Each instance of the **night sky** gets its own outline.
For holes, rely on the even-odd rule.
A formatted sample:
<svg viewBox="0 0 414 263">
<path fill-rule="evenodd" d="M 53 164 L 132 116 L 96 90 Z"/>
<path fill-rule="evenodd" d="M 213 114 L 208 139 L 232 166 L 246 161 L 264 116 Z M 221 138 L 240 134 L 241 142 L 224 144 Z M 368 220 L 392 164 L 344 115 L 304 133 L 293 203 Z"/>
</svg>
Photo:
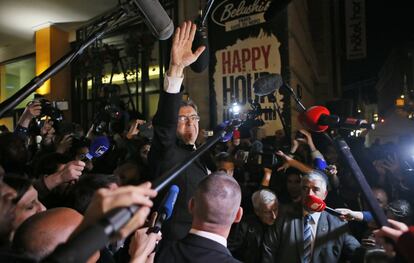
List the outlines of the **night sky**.
<svg viewBox="0 0 414 263">
<path fill-rule="evenodd" d="M 367 58 L 353 61 L 345 61 L 343 64 L 343 72 L 342 81 L 344 86 L 359 81 L 367 79 L 376 78 L 386 59 L 394 47 L 397 47 L 407 42 L 414 42 L 414 13 L 413 2 L 408 0 L 402 1 L 366 0 L 366 19 L 367 41 Z M 363 99 L 371 102 L 375 101 L 375 94 L 374 85 L 364 88 L 362 92 Z M 351 95 L 351 92 L 347 92 L 344 96 Z"/>
</svg>

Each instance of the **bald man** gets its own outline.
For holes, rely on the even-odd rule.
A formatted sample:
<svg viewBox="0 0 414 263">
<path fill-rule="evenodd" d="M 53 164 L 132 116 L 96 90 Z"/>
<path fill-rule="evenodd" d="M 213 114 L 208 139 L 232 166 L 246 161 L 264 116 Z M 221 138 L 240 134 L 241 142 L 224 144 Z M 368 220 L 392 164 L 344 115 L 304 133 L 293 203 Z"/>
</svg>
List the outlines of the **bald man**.
<svg viewBox="0 0 414 263">
<path fill-rule="evenodd" d="M 229 176 L 224 172 L 220 171 L 212 174 L 203 179 L 199 184 L 194 195 L 189 202 L 189 210 L 193 217 L 192 226 L 189 234 L 183 239 L 174 243 L 169 247 L 162 250 L 156 257 L 156 262 L 175 262 L 179 263 L 184 262 L 204 263 L 217 262 L 240 262 L 233 258 L 227 247 L 227 239 L 232 224 L 241 220 L 243 212 L 240 206 L 241 198 L 241 191 L 239 186 L 235 179 Z"/>
<path fill-rule="evenodd" d="M 75 210 L 68 208 L 55 208 L 34 215 L 25 221 L 16 231 L 12 247 L 16 252 L 24 254 L 29 257 L 38 260 L 42 259 L 51 253 L 60 244 L 66 242 L 69 237 L 72 233 L 80 224 L 83 219 L 83 216 Z M 99 258 L 99 253 L 95 253 L 87 262 L 96 262 Z"/>
</svg>

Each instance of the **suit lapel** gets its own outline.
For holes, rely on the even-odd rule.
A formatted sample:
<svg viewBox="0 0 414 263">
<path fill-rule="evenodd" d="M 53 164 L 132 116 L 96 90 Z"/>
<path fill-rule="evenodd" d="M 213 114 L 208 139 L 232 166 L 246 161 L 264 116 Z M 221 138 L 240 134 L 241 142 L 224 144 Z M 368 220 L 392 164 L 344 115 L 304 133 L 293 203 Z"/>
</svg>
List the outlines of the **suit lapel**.
<svg viewBox="0 0 414 263">
<path fill-rule="evenodd" d="M 302 217 L 296 217 L 293 221 L 293 225 L 295 233 L 295 242 L 297 251 L 300 259 L 302 260 L 304 252 L 304 247 L 303 238 L 304 240 L 303 233 L 304 230 L 303 225 L 303 221 Z"/>
<path fill-rule="evenodd" d="M 323 244 L 319 242 L 320 238 L 321 238 L 327 235 L 329 226 L 328 223 L 327 216 L 326 212 L 322 212 L 319 219 L 317 227 L 316 236 L 313 253 L 312 256 L 313 260 L 311 261 L 316 262 L 318 262 L 314 260 L 317 259 L 321 251 Z"/>
</svg>

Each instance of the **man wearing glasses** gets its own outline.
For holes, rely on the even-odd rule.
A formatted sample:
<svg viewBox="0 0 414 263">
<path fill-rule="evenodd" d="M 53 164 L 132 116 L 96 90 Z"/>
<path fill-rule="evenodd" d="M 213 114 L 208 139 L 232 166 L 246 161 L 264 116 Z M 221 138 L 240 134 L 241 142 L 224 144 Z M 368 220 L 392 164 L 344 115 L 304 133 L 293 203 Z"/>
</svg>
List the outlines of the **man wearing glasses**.
<svg viewBox="0 0 414 263">
<path fill-rule="evenodd" d="M 176 164 L 182 161 L 195 150 L 195 142 L 197 138 L 199 130 L 199 117 L 196 105 L 190 100 L 182 101 L 181 84 L 183 80 L 183 69 L 195 61 L 205 48 L 201 47 L 194 52 L 191 50 L 192 44 L 196 30 L 196 26 L 190 22 L 184 22 L 174 33 L 171 52 L 170 66 L 164 79 L 164 89 L 160 94 L 157 112 L 153 118 L 154 134 L 153 140 L 148 158 L 152 173 L 155 178 L 160 176 L 166 171 Z M 188 202 L 193 195 L 198 183 L 208 174 L 208 170 L 201 160 L 195 160 L 179 177 L 172 182 L 180 187 L 180 192 L 171 218 L 165 222 L 162 229 L 163 237 L 163 242 L 167 242 L 184 238 L 191 229 L 192 217 L 188 211 Z M 158 194 L 158 201 L 162 199 L 166 192 Z M 153 207 L 157 208 L 157 204 Z"/>
</svg>

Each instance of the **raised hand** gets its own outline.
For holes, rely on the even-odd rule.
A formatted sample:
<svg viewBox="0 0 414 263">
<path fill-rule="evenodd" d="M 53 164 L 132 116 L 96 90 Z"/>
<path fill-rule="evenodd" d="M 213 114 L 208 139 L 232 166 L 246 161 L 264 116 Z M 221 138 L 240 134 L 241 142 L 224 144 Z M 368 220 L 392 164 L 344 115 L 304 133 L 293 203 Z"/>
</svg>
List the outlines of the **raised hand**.
<svg viewBox="0 0 414 263">
<path fill-rule="evenodd" d="M 133 137 L 137 135 L 140 133 L 139 126 L 145 123 L 145 120 L 136 119 L 132 124 L 126 136 L 128 140 L 129 139 L 135 138 Z"/>
<path fill-rule="evenodd" d="M 375 238 L 377 239 L 381 237 L 386 237 L 390 238 L 396 242 L 401 235 L 405 232 L 409 230 L 408 226 L 405 224 L 396 220 L 388 219 L 390 226 L 384 226 L 380 229 L 374 231 Z"/>
<path fill-rule="evenodd" d="M 169 76 L 182 76 L 182 70 L 197 60 L 197 59 L 205 49 L 205 46 L 200 46 L 194 53 L 192 50 L 192 44 L 196 31 L 196 25 L 190 21 L 186 21 L 179 27 L 175 31 L 172 44 L 171 55 L 170 63 Z"/>
</svg>

